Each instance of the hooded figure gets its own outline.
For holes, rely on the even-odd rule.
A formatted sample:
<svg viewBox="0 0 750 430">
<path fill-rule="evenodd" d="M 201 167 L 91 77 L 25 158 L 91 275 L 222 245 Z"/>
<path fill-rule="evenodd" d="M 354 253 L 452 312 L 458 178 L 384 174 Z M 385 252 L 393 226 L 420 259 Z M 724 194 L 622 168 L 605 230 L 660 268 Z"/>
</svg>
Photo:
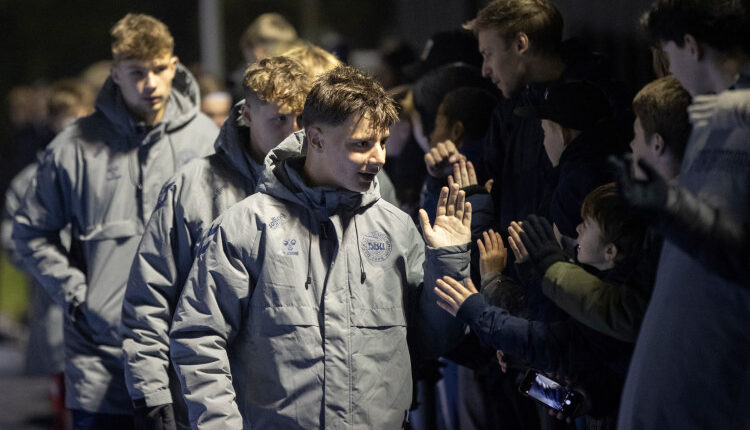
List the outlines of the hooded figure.
<svg viewBox="0 0 750 430">
<path fill-rule="evenodd" d="M 194 247 L 211 221 L 231 206 L 254 192 L 263 167 L 254 161 L 243 147 L 248 144 L 249 129 L 236 123 L 242 105 L 238 105 L 233 108 L 214 145 L 216 153 L 189 163 L 164 185 L 155 210 L 148 224 L 131 269 L 123 305 L 122 328 L 126 383 L 136 407 L 142 406 L 149 407 L 171 403 L 175 405 L 175 416 L 180 424 L 187 426 L 187 414 L 178 381 L 171 373 L 169 358 L 169 328 L 173 312 L 194 257 Z"/>
<path fill-rule="evenodd" d="M 28 192 L 24 203 L 16 214 L 13 235 L 18 252 L 29 270 L 67 314 L 64 325 L 66 365 L 66 407 L 93 413 L 124 415 L 132 414 L 132 406 L 125 386 L 119 330 L 122 301 L 131 263 L 146 223 L 157 202 L 162 185 L 178 168 L 193 158 L 206 155 L 212 151 L 210 144 L 215 139 L 217 130 L 212 121 L 198 112 L 199 94 L 197 84 L 186 68 L 178 63 L 162 120 L 151 127 L 136 124 L 129 113 L 118 85 L 109 77 L 97 97 L 94 114 L 78 120 L 58 135 L 45 152 L 37 173 L 35 187 Z M 67 252 L 60 244 L 59 231 L 69 224 L 71 229 L 71 249 Z"/>
<path fill-rule="evenodd" d="M 461 325 L 442 318 L 431 291 L 418 292 L 424 275 L 426 286 L 433 286 L 436 274 L 456 273 L 463 278 L 468 274 L 467 246 L 428 248 L 425 260 L 424 244 L 410 217 L 380 198 L 377 178 L 364 194 L 325 187 L 308 187 L 299 172 L 307 149 L 303 130 L 290 137 L 269 154 L 258 192 L 229 209 L 213 223 L 201 245 L 176 311 L 171 334 L 171 354 L 179 372 L 193 425 L 202 428 L 320 428 L 339 425 L 347 427 L 401 428 L 411 402 L 412 381 L 406 326 L 410 329 L 410 340 L 424 356 L 435 356 L 463 331 Z"/>
</svg>

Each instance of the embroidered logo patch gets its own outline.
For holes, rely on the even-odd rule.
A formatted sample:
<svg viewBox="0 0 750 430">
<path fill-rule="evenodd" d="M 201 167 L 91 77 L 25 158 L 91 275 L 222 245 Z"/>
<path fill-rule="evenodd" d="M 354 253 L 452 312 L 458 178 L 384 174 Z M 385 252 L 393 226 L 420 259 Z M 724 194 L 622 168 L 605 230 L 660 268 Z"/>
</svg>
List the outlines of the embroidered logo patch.
<svg viewBox="0 0 750 430">
<path fill-rule="evenodd" d="M 272 217 L 269 223 L 269 228 L 271 229 L 275 229 L 285 224 L 287 220 L 287 216 L 284 214 L 279 214 L 278 216 Z"/>
<path fill-rule="evenodd" d="M 109 181 L 119 179 L 121 176 L 119 172 L 119 166 L 117 165 L 109 165 L 107 169 L 105 179 Z"/>
<path fill-rule="evenodd" d="M 371 262 L 375 263 L 384 261 L 390 256 L 392 249 L 391 240 L 387 234 L 380 232 L 371 232 L 363 235 L 360 239 L 360 248 L 365 257 Z"/>
<path fill-rule="evenodd" d="M 299 254 L 299 252 L 296 248 L 297 243 L 296 239 L 285 239 L 287 240 L 283 240 L 283 245 L 285 248 L 284 255 L 295 255 L 295 256 Z"/>
</svg>

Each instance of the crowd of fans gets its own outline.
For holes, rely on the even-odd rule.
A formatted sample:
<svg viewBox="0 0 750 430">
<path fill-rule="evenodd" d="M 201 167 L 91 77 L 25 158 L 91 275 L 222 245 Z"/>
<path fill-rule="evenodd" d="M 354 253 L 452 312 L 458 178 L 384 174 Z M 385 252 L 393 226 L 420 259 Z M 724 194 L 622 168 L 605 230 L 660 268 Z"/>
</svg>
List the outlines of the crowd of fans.
<svg viewBox="0 0 750 430">
<path fill-rule="evenodd" d="M 300 37 L 280 14 L 262 14 L 244 32 L 240 45 L 247 64 L 222 81 L 179 63 L 168 27 L 149 15 L 127 14 L 112 29 L 112 61 L 93 65 L 78 78 L 61 80 L 45 88 L 18 87 L 10 95 L 14 151 L 3 162 L 2 244 L 13 264 L 33 278 L 27 372 L 54 376 L 56 428 L 96 429 L 256 428 L 625 429 L 750 428 L 750 289 L 750 32 L 750 3 L 744 0 L 656 0 L 643 14 L 639 25 L 653 46 L 655 80 L 638 89 L 609 75 L 604 54 L 590 51 L 576 39 L 563 41 L 563 16 L 550 0 L 493 0 L 462 27 L 434 34 L 420 59 L 406 44 L 389 45 L 373 78 Z"/>
</svg>

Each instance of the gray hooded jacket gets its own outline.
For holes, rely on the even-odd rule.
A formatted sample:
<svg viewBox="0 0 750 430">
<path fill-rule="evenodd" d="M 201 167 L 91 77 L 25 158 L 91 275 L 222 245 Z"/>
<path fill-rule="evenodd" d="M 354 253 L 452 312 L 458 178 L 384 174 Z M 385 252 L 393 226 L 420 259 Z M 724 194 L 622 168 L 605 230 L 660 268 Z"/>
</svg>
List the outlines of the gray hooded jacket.
<svg viewBox="0 0 750 430">
<path fill-rule="evenodd" d="M 254 192 L 263 167 L 251 159 L 244 147 L 249 143 L 249 129 L 236 123 L 240 108 L 237 104 L 223 126 L 215 144 L 216 153 L 204 158 L 193 160 L 185 166 L 164 186 L 156 208 L 147 226 L 131 268 L 123 305 L 122 330 L 126 383 L 135 406 L 154 406 L 174 402 L 176 415 L 179 422 L 187 423 L 187 415 L 178 380 L 171 373 L 169 357 L 169 330 L 176 305 L 194 258 L 194 248 L 205 230 L 214 219 L 232 205 Z"/>
<path fill-rule="evenodd" d="M 435 357 L 455 344 L 464 331 L 464 326 L 436 305 L 437 298 L 432 289 L 438 275 L 449 275 L 461 279 L 468 276 L 469 256 L 468 245 L 425 249 L 425 245 L 410 217 L 379 197 L 377 179 L 366 193 L 306 185 L 300 175 L 306 149 L 303 131 L 291 135 L 267 156 L 263 178 L 255 194 L 230 208 L 214 222 L 202 241 L 174 316 L 169 350 L 179 373 L 193 428 L 217 429 L 236 428 L 336 429 L 341 428 L 397 429 L 403 425 L 412 397 L 410 352 L 421 357 Z"/>
<path fill-rule="evenodd" d="M 132 260 L 147 220 L 156 204 L 162 185 L 182 165 L 191 159 L 212 152 L 211 142 L 216 138 L 217 130 L 212 121 L 198 112 L 199 96 L 196 81 L 183 66 L 178 65 L 164 119 L 149 131 L 135 125 L 128 114 L 117 85 L 109 78 L 97 96 L 95 113 L 79 120 L 59 134 L 46 150 L 36 178 L 36 187 L 28 191 L 23 207 L 16 213 L 13 235 L 17 248 L 27 267 L 58 304 L 69 310 L 77 307 L 80 311 L 65 320 L 66 378 L 66 403 L 68 407 L 92 412 L 120 414 L 133 412 L 124 381 L 119 325 L 123 298 Z M 68 224 L 71 228 L 72 244 L 68 253 L 60 246 L 59 231 Z"/>
</svg>

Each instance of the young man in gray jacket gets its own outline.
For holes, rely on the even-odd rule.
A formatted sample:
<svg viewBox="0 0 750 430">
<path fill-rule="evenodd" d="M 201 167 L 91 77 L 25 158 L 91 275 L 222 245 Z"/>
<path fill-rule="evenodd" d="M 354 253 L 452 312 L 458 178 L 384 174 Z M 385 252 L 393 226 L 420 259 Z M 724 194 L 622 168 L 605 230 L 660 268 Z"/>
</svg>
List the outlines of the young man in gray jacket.
<svg viewBox="0 0 750 430">
<path fill-rule="evenodd" d="M 170 353 L 181 380 L 193 428 L 213 429 L 236 428 L 401 428 L 406 420 L 412 392 L 410 353 L 420 358 L 433 357 L 452 347 L 464 332 L 463 325 L 449 319 L 437 306 L 433 288 L 438 275 L 468 276 L 471 209 L 457 187 L 442 190 L 435 224 L 431 226 L 424 211 L 420 215 L 425 243 L 408 215 L 381 199 L 376 175 L 383 166 L 389 126 L 397 117 L 393 102 L 378 84 L 350 67 L 342 66 L 318 78 L 306 100 L 302 118 L 304 130 L 294 134 L 269 153 L 257 192 L 229 209 L 214 221 L 202 241 L 176 310 L 171 331 Z"/>
<path fill-rule="evenodd" d="M 245 100 L 233 108 L 215 144 L 216 153 L 204 158 L 194 160 L 179 171 L 164 187 L 156 208 L 148 224 L 132 266 L 123 304 L 122 327 L 126 382 L 136 410 L 136 423 L 141 428 L 165 429 L 189 426 L 187 413 L 178 381 L 171 368 L 169 357 L 169 330 L 176 305 L 194 258 L 195 245 L 213 220 L 233 204 L 254 193 L 261 176 L 264 156 L 269 151 L 297 129 L 296 118 L 301 113 L 312 79 L 299 63 L 286 57 L 271 57 L 254 64 L 246 70 L 243 81 Z"/>
<path fill-rule="evenodd" d="M 13 235 L 18 251 L 30 271 L 66 312 L 64 327 L 66 366 L 66 405 L 73 409 L 74 428 L 132 428 L 132 406 L 125 386 L 119 330 L 122 301 L 132 259 L 163 184 L 179 167 L 191 159 L 211 152 L 217 129 L 211 120 L 198 112 L 199 90 L 194 79 L 173 54 L 173 40 L 166 26 L 151 16 L 128 14 L 112 27 L 114 61 L 110 76 L 97 97 L 94 114 L 77 121 L 57 136 L 43 156 L 36 178 L 36 186 L 27 193 L 24 204 L 16 214 Z M 60 244 L 59 231 L 69 224 L 71 229 L 71 249 L 67 252 Z"/>
</svg>

